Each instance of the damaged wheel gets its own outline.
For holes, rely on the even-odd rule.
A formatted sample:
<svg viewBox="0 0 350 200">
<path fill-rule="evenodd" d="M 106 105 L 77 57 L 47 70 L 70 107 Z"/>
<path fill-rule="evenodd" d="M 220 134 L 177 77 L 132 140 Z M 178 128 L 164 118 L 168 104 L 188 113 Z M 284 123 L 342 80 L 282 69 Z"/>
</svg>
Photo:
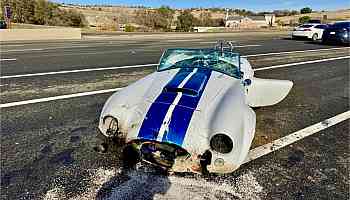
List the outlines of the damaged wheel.
<svg viewBox="0 0 350 200">
<path fill-rule="evenodd" d="M 212 155 L 210 151 L 207 150 L 204 154 L 200 156 L 200 162 L 202 173 L 202 174 L 206 175 L 209 174 L 209 170 L 208 172 L 207 166 L 211 164 Z"/>
<path fill-rule="evenodd" d="M 135 167 L 137 163 L 141 161 L 140 153 L 138 149 L 136 149 L 133 145 L 129 145 L 125 147 L 124 148 L 122 154 L 122 158 L 124 165 L 125 168 L 133 168 Z"/>
</svg>

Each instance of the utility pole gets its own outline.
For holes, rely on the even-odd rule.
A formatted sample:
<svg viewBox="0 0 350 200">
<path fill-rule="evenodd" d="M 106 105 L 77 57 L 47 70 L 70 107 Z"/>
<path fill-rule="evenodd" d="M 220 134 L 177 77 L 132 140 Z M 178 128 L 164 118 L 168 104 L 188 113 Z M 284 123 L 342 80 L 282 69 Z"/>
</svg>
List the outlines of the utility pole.
<svg viewBox="0 0 350 200">
<path fill-rule="evenodd" d="M 10 6 L 5 6 L 4 9 L 4 17 L 6 21 L 7 27 L 9 30 L 11 27 L 11 21 L 12 15 L 12 11 Z"/>
<path fill-rule="evenodd" d="M 229 16 L 229 8 L 226 8 L 226 16 L 225 20 L 227 21 Z"/>
</svg>

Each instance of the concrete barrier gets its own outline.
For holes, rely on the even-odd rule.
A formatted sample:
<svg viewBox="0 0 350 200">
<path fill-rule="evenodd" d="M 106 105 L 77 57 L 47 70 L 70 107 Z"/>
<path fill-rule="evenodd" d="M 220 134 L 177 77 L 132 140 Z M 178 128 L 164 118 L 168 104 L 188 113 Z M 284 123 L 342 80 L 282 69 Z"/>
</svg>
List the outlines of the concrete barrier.
<svg viewBox="0 0 350 200">
<path fill-rule="evenodd" d="M 14 41 L 33 40 L 49 40 L 70 39 L 81 39 L 81 29 L 79 28 L 47 28 L 43 29 L 0 29 L 0 41 Z"/>
</svg>

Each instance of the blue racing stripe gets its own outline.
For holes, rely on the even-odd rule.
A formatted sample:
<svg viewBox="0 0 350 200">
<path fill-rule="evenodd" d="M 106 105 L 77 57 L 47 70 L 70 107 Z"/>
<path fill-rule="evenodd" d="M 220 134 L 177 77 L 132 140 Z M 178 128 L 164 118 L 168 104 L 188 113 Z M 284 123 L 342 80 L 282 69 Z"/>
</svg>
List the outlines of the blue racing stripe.
<svg viewBox="0 0 350 200">
<path fill-rule="evenodd" d="M 143 121 L 138 134 L 138 138 L 142 139 L 155 140 L 157 137 L 161 126 L 167 112 L 170 106 L 174 101 L 177 95 L 176 93 L 162 92 L 161 93 L 152 104 L 149 109 Z M 180 69 L 177 73 L 167 84 L 165 87 L 178 87 L 181 83 L 194 69 Z"/>
<path fill-rule="evenodd" d="M 188 128 L 194 112 L 196 109 L 208 82 L 212 71 L 207 69 L 199 69 L 190 79 L 184 86 L 183 88 L 187 88 L 192 89 L 199 93 L 195 96 L 183 94 L 178 104 L 175 108 L 172 114 L 168 130 L 164 134 L 162 141 L 175 144 L 182 146 Z"/>
</svg>

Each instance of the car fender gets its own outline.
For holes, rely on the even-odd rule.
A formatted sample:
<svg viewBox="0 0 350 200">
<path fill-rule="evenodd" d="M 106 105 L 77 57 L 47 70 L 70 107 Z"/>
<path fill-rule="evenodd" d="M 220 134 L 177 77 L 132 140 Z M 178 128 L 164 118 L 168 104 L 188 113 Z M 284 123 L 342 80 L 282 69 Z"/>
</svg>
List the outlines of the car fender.
<svg viewBox="0 0 350 200">
<path fill-rule="evenodd" d="M 251 85 L 248 86 L 246 91 L 247 99 L 247 103 L 252 107 L 259 107 L 275 105 L 276 104 L 283 100 L 288 94 L 293 86 L 293 82 L 288 80 L 282 80 L 266 79 L 256 78 L 254 77 L 251 82 Z"/>
<path fill-rule="evenodd" d="M 233 150 L 226 154 L 219 153 L 211 149 L 212 155 L 212 162 L 208 169 L 209 171 L 222 173 L 231 172 L 238 168 L 242 163 L 246 157 L 254 137 L 255 129 L 255 113 L 245 102 L 244 88 L 239 80 L 233 82 L 230 86 L 223 88 L 220 93 L 210 105 L 205 114 L 206 118 L 205 123 L 208 126 L 205 128 L 208 135 L 207 142 L 210 147 L 210 139 L 216 134 L 223 133 L 229 136 L 234 141 Z M 222 166 L 215 166 L 215 159 L 223 159 L 226 164 Z"/>
</svg>

